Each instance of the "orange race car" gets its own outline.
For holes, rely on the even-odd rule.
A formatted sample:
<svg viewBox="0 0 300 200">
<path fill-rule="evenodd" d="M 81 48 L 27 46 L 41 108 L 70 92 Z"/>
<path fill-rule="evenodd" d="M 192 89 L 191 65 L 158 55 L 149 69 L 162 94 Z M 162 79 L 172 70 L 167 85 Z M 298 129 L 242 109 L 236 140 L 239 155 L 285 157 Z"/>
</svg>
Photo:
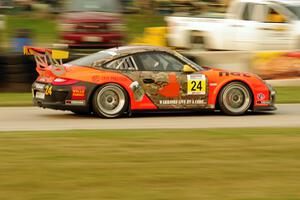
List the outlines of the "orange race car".
<svg viewBox="0 0 300 200">
<path fill-rule="evenodd" d="M 61 59 L 68 58 L 68 52 L 34 47 L 24 47 L 24 54 L 29 55 L 34 55 L 37 65 L 39 76 L 32 86 L 33 101 L 39 107 L 73 111 L 75 113 L 95 113 L 101 117 L 112 118 L 117 117 L 139 110 L 199 110 L 203 109 L 220 110 L 229 115 L 242 115 L 249 110 L 256 111 L 269 111 L 274 110 L 275 90 L 255 74 L 248 73 L 232 72 L 200 66 L 178 53 L 163 47 L 147 46 L 125 46 L 101 51 L 64 64 Z"/>
</svg>

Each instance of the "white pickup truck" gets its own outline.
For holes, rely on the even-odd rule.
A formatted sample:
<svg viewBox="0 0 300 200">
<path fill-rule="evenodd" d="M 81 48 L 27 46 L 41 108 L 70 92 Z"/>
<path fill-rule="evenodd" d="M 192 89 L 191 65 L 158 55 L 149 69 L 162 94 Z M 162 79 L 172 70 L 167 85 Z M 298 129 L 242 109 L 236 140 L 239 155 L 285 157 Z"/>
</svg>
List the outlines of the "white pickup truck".
<svg viewBox="0 0 300 200">
<path fill-rule="evenodd" d="M 296 49 L 300 48 L 300 0 L 233 0 L 227 11 L 223 18 L 211 17 L 215 15 L 207 17 L 200 16 L 169 16 L 165 18 L 168 28 L 167 40 L 169 45 L 178 48 L 200 48 L 216 50 L 283 50 Z"/>
</svg>

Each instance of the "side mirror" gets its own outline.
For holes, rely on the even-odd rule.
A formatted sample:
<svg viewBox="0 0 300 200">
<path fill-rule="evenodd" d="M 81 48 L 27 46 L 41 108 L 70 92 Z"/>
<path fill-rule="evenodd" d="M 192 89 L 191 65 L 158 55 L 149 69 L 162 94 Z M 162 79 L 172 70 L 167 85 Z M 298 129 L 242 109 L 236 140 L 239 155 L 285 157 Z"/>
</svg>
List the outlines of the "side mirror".
<svg viewBox="0 0 300 200">
<path fill-rule="evenodd" d="M 184 65 L 183 68 L 182 72 L 183 71 L 185 73 L 192 73 L 196 72 L 196 70 L 190 66 L 188 65 Z"/>
</svg>

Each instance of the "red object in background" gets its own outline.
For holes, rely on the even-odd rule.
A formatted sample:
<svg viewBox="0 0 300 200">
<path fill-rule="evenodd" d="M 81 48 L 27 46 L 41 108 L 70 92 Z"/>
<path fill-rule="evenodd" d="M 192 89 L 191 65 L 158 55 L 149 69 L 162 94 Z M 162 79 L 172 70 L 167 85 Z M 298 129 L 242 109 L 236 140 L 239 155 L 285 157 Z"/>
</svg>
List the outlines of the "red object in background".
<svg viewBox="0 0 300 200">
<path fill-rule="evenodd" d="M 287 57 L 300 58 L 300 52 L 290 52 L 286 53 L 286 55 Z"/>
<path fill-rule="evenodd" d="M 68 45 L 70 47 L 109 47 L 120 46 L 124 37 L 122 17 L 121 13 L 119 9 L 120 6 L 118 1 L 112 0 L 107 0 L 87 2 L 83 1 L 71 1 L 68 9 L 68 6 L 65 11 L 61 16 L 60 21 L 60 35 L 61 43 Z M 91 4 L 95 4 L 95 7 L 91 7 L 90 3 Z M 76 8 L 76 12 L 72 10 Z M 100 10 L 102 9 L 110 9 L 108 10 Z M 105 6 L 101 5 L 108 4 Z M 97 7 L 99 10 L 98 12 Z"/>
</svg>

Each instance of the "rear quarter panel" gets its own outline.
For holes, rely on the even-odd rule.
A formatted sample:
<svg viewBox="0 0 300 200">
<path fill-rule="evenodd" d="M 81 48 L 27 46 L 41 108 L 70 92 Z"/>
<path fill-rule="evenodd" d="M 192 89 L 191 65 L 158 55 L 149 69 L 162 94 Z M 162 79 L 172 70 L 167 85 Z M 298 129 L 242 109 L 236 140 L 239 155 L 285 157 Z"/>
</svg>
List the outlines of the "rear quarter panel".
<svg viewBox="0 0 300 200">
<path fill-rule="evenodd" d="M 106 70 L 102 70 L 93 68 L 85 67 L 73 66 L 66 69 L 66 73 L 60 76 L 61 78 L 65 78 L 83 81 L 93 83 L 99 86 L 110 83 L 114 83 L 119 85 L 123 87 L 127 92 L 129 96 L 130 100 L 130 108 L 133 110 L 138 110 L 157 109 L 157 108 L 147 96 L 145 94 L 141 101 L 136 101 L 134 97 L 134 94 L 130 86 L 133 82 L 129 77 L 125 75 L 120 72 L 115 71 L 117 72 Z"/>
</svg>

